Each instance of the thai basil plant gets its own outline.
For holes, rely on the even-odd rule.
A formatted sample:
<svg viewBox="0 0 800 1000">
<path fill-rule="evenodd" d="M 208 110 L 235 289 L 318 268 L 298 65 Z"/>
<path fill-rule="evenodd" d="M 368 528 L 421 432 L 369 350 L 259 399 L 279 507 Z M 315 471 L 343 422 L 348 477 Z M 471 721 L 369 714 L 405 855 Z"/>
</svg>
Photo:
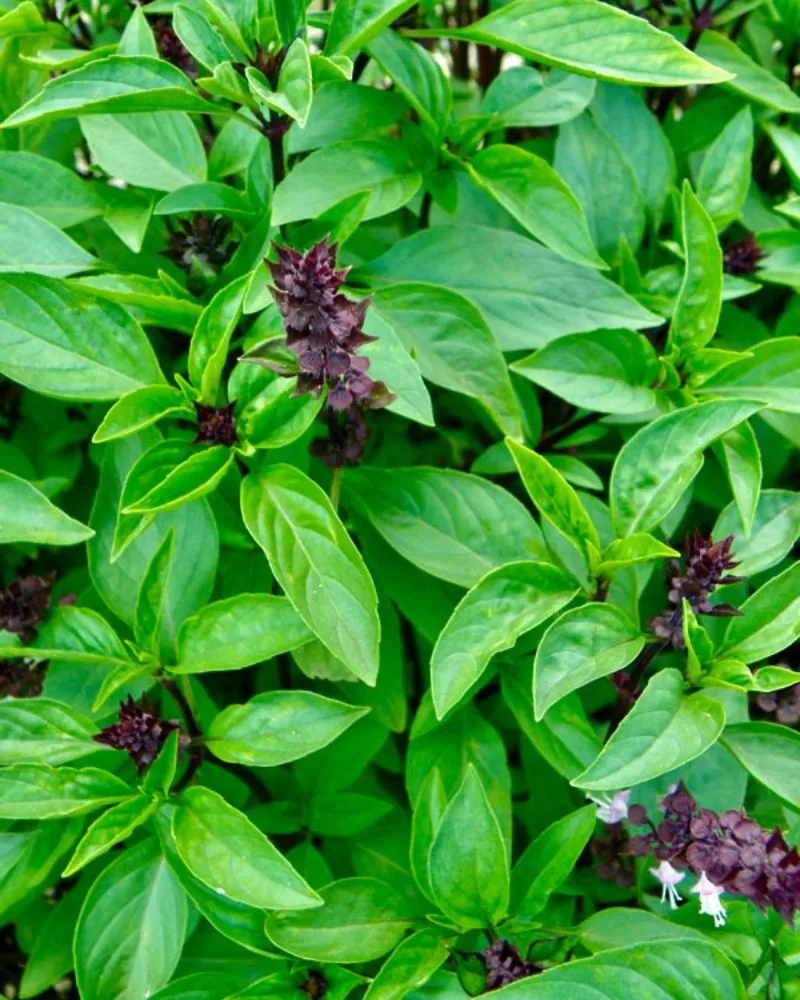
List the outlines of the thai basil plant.
<svg viewBox="0 0 800 1000">
<path fill-rule="evenodd" d="M 0 991 L 4 997 L 74 1000 L 461 1000 L 494 992 L 514 1000 L 798 1000 L 800 996 L 800 266 L 800 0 L 151 0 L 0 0 Z"/>
</svg>

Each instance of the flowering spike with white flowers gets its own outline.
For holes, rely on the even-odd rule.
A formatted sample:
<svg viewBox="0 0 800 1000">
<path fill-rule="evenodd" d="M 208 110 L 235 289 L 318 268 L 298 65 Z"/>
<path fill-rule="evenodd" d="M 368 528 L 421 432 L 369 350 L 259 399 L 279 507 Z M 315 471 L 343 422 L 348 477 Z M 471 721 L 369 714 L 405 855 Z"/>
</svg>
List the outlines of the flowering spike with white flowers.
<svg viewBox="0 0 800 1000">
<path fill-rule="evenodd" d="M 725 890 L 721 887 L 716 885 L 709 880 L 705 872 L 702 872 L 700 878 L 690 891 L 700 896 L 700 912 L 713 917 L 715 927 L 723 927 L 726 922 L 727 911 L 720 899 Z"/>
<path fill-rule="evenodd" d="M 612 826 L 628 818 L 628 804 L 631 794 L 631 789 L 616 792 L 611 798 L 607 794 L 597 797 L 587 793 L 587 798 L 597 805 L 597 818 Z"/>
<path fill-rule="evenodd" d="M 662 861 L 658 868 L 651 868 L 649 872 L 661 883 L 662 889 L 661 902 L 669 902 L 671 909 L 676 909 L 682 903 L 682 898 L 675 887 L 685 878 L 685 873 L 676 869 L 667 861 Z"/>
</svg>

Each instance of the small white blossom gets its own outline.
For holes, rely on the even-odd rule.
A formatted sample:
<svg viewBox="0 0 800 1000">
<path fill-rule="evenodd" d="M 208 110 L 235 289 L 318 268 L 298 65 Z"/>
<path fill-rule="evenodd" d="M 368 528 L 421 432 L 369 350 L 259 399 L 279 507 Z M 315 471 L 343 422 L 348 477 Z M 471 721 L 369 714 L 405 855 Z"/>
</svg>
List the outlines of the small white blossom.
<svg viewBox="0 0 800 1000">
<path fill-rule="evenodd" d="M 628 804 L 631 794 L 631 789 L 616 792 L 611 798 L 607 794 L 597 797 L 587 793 L 587 798 L 597 805 L 597 817 L 610 826 L 628 818 Z"/>
<path fill-rule="evenodd" d="M 723 927 L 726 922 L 727 911 L 720 899 L 725 889 L 714 884 L 707 877 L 703 871 L 700 878 L 690 891 L 700 896 L 700 912 L 713 917 L 715 927 Z"/>
<path fill-rule="evenodd" d="M 669 901 L 671 909 L 676 909 L 682 900 L 682 898 L 675 887 L 685 878 L 685 873 L 676 869 L 667 861 L 662 861 L 658 868 L 651 868 L 650 871 L 655 878 L 661 883 L 662 889 L 661 902 Z"/>
</svg>

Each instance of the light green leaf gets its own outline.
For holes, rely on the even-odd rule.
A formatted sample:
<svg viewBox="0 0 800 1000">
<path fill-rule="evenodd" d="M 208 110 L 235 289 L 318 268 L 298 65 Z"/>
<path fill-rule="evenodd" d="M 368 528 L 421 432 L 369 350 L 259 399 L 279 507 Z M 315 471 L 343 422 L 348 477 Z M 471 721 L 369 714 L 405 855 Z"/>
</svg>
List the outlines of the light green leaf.
<svg viewBox="0 0 800 1000">
<path fill-rule="evenodd" d="M 490 572 L 466 594 L 443 629 L 435 645 L 431 660 L 431 689 L 437 717 L 441 719 L 468 691 L 483 673 L 493 655 L 513 646 L 519 636 L 536 627 L 567 604 L 580 591 L 574 579 L 552 565 L 535 562 L 519 562 L 508 564 Z"/>
<path fill-rule="evenodd" d="M 697 196 L 720 232 L 741 215 L 750 188 L 753 147 L 753 120 L 749 104 L 731 119 L 709 148 L 703 160 L 697 182 Z"/>
<path fill-rule="evenodd" d="M 748 348 L 749 356 L 737 360 L 712 376 L 697 390 L 699 395 L 710 395 L 733 399 L 757 400 L 775 410 L 790 413 L 800 413 L 800 337 L 791 336 L 771 339 Z"/>
<path fill-rule="evenodd" d="M 555 70 L 544 76 L 537 70 L 529 66 L 514 66 L 506 69 L 493 80 L 486 92 L 481 107 L 482 114 L 493 116 L 488 127 L 493 130 L 509 127 L 538 127 L 559 125 L 576 117 L 590 104 L 595 93 L 595 80 Z"/>
<path fill-rule="evenodd" d="M 281 65 L 276 92 L 272 91 L 264 74 L 252 66 L 247 68 L 246 75 L 253 95 L 269 107 L 292 118 L 302 130 L 306 125 L 312 103 L 312 74 L 308 49 L 302 38 L 295 38 L 290 45 Z"/>
<path fill-rule="evenodd" d="M 716 742 L 725 724 L 725 711 L 719 701 L 701 694 L 685 696 L 683 692 L 684 680 L 679 671 L 670 668 L 662 670 L 651 678 L 643 693 L 593 763 L 570 784 L 597 792 L 630 787 L 671 772 L 699 756 Z"/>
<path fill-rule="evenodd" d="M 3 699 L 0 703 L 0 764 L 5 765 L 20 763 L 45 763 L 56 765 L 94 753 L 105 748 L 91 738 L 99 731 L 93 722 L 65 704 L 42 697 L 38 698 Z"/>
<path fill-rule="evenodd" d="M 783 572 L 764 583 L 740 608 L 742 616 L 730 619 L 721 647 L 717 652 L 717 658 L 735 658 L 749 664 L 760 661 L 790 645 L 798 634 L 798 617 L 800 613 L 800 562 L 796 562 Z"/>
<path fill-rule="evenodd" d="M 246 526 L 267 557 L 273 573 L 300 616 L 334 655 L 341 660 L 363 681 L 374 687 L 378 669 L 379 625 L 375 587 L 361 555 L 356 548 L 327 497 L 319 486 L 297 469 L 285 464 L 275 464 L 245 478 L 242 485 L 242 510 Z"/>
<path fill-rule="evenodd" d="M 536 720 L 540 722 L 550 707 L 570 693 L 597 679 L 624 668 L 634 660 L 644 647 L 644 637 L 636 625 L 614 606 L 602 603 L 593 603 L 568 611 L 559 617 L 546 631 L 537 649 L 534 665 L 533 696 Z"/>
<path fill-rule="evenodd" d="M 226 361 L 231 338 L 240 318 L 246 291 L 250 281 L 249 273 L 227 285 L 218 292 L 201 314 L 193 333 L 189 353 L 188 371 L 191 382 L 200 390 L 203 400 L 212 405 L 219 403 L 220 382 Z"/>
<path fill-rule="evenodd" d="M 766 722 L 750 722 L 726 727 L 721 740 L 753 777 L 794 809 L 800 808 L 800 734 L 791 730 L 787 726 Z"/>
<path fill-rule="evenodd" d="M 613 541 L 601 551 L 601 563 L 596 570 L 598 578 L 610 577 L 623 568 L 664 558 L 680 558 L 680 552 L 664 544 L 652 535 L 643 532 L 630 535 L 624 538 Z"/>
<path fill-rule="evenodd" d="M 194 212 L 206 212 L 234 218 L 248 218 L 254 215 L 254 209 L 244 192 L 223 183 L 211 182 L 187 184 L 165 196 L 155 206 L 154 214 L 162 216 L 190 214 Z"/>
<path fill-rule="evenodd" d="M 47 819 L 85 814 L 129 796 L 133 790 L 125 782 L 111 773 L 92 767 L 77 768 L 63 767 L 57 768 L 44 764 L 16 764 L 0 770 L 0 819 Z"/>
<path fill-rule="evenodd" d="M 0 191 L 5 202 L 22 207 L 61 229 L 70 228 L 103 213 L 103 203 L 92 184 L 88 184 L 73 171 L 67 169 L 58 162 L 31 152 L 20 151 L 0 151 Z"/>
<path fill-rule="evenodd" d="M 748 538 L 735 502 L 728 505 L 720 514 L 712 533 L 713 538 L 723 538 L 730 534 L 734 534 L 736 541 L 733 550 L 739 565 L 736 572 L 744 576 L 752 576 L 776 565 L 788 554 L 800 534 L 800 495 L 787 490 L 765 490 L 760 493 L 753 524 Z"/>
<path fill-rule="evenodd" d="M 800 98 L 781 80 L 769 70 L 759 65 L 748 56 L 742 48 L 729 38 L 716 31 L 705 31 L 698 45 L 697 51 L 702 58 L 730 76 L 723 81 L 727 87 L 748 99 L 771 108 L 791 114 L 800 113 Z"/>
<path fill-rule="evenodd" d="M 128 436 L 154 424 L 169 415 L 178 414 L 190 419 L 195 418 L 195 412 L 181 391 L 167 385 L 156 385 L 136 389 L 122 397 L 109 410 L 92 438 L 93 443 L 97 444 Z"/>
<path fill-rule="evenodd" d="M 0 273 L 12 272 L 40 274 L 54 278 L 65 278 L 79 272 L 93 269 L 97 263 L 96 259 L 50 222 L 24 207 L 16 204 L 0 203 Z"/>
<path fill-rule="evenodd" d="M 369 310 L 364 327 L 364 332 L 379 339 L 363 346 L 358 353 L 370 359 L 370 377 L 384 382 L 397 397 L 386 409 L 422 424 L 433 427 L 435 423 L 430 396 L 423 380 L 420 368 L 420 351 L 408 341 L 401 338 L 389 321 L 374 306 Z M 467 330 L 462 330 L 463 335 L 467 336 Z"/>
<path fill-rule="evenodd" d="M 211 23 L 199 10 L 187 5 L 179 3 L 175 7 L 173 13 L 173 29 L 184 46 L 199 63 L 213 73 L 218 65 L 231 60 L 233 56 L 222 37 L 215 31 Z"/>
<path fill-rule="evenodd" d="M 295 441 L 305 433 L 319 414 L 324 397 L 315 398 L 309 392 L 299 396 L 295 395 L 296 382 L 264 371 L 261 377 L 264 387 L 244 403 L 236 414 L 236 424 L 237 434 L 245 444 L 257 448 L 281 448 Z"/>
<path fill-rule="evenodd" d="M 450 82 L 435 58 L 424 48 L 396 31 L 386 31 L 371 40 L 368 52 L 394 83 L 399 93 L 403 95 L 437 139 L 441 138 L 449 121 L 452 98 Z"/>
<path fill-rule="evenodd" d="M 345 0 L 337 5 L 326 37 L 325 54 L 329 55 L 337 53 L 347 55 L 354 53 L 363 48 L 413 5 L 414 0 Z"/>
<path fill-rule="evenodd" d="M 148 795 L 137 795 L 121 802 L 109 809 L 91 824 L 77 846 L 61 877 L 68 878 L 96 858 L 104 854 L 116 844 L 128 838 L 133 831 L 144 823 L 160 806 L 159 801 Z"/>
<path fill-rule="evenodd" d="M 216 445 L 206 449 L 197 451 L 168 473 L 163 481 L 133 502 L 121 508 L 123 514 L 151 514 L 161 511 L 171 510 L 185 503 L 201 498 L 215 489 L 234 460 L 234 453 L 224 445 Z"/>
<path fill-rule="evenodd" d="M 757 510 L 762 477 L 762 465 L 758 441 L 750 423 L 744 422 L 720 438 L 718 451 L 728 478 L 740 516 L 745 536 L 749 536 Z"/>
<path fill-rule="evenodd" d="M 439 934 L 433 929 L 422 929 L 401 942 L 373 979 L 364 995 L 364 1000 L 400 1000 L 424 986 L 431 977 L 446 961 L 449 951 Z"/>
<path fill-rule="evenodd" d="M 0 508 L 2 512 L 0 519 L 0 545 L 23 542 L 48 545 L 70 545 L 82 543 L 94 535 L 94 531 L 68 515 L 52 504 L 48 498 L 30 483 L 8 472 L 0 470 Z"/>
</svg>

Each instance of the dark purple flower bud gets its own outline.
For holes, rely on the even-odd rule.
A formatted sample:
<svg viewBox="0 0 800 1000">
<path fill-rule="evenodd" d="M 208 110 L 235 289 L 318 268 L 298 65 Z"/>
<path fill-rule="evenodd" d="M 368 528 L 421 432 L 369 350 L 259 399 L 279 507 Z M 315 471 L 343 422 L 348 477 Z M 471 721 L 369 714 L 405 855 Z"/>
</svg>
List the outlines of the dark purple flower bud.
<svg viewBox="0 0 800 1000">
<path fill-rule="evenodd" d="M 165 16 L 156 18 L 152 25 L 158 51 L 160 57 L 178 68 L 193 80 L 197 77 L 197 67 L 191 53 L 187 50 L 174 30 L 170 18 Z"/>
<path fill-rule="evenodd" d="M 765 252 L 758 244 L 752 231 L 740 240 L 728 245 L 723 254 L 723 269 L 725 273 L 736 276 L 748 276 L 754 274 L 759 268 L 760 261 L 766 256 Z"/>
<path fill-rule="evenodd" d="M 309 1000 L 322 1000 L 329 988 L 329 983 L 325 976 L 318 969 L 309 969 L 307 973 L 304 981 L 300 984 L 299 989 L 306 994 Z"/>
<path fill-rule="evenodd" d="M 194 259 L 216 271 L 230 260 L 233 248 L 231 244 L 232 223 L 222 216 L 212 216 L 205 213 L 197 213 L 189 220 L 181 220 L 177 229 L 170 223 L 170 231 L 169 246 L 165 253 L 178 267 L 187 272 L 191 271 Z"/>
<path fill-rule="evenodd" d="M 486 968 L 486 991 L 492 991 L 543 971 L 542 968 L 524 959 L 519 952 L 510 942 L 501 939 L 496 941 L 479 954 Z"/>
<path fill-rule="evenodd" d="M 200 443 L 219 444 L 229 447 L 235 444 L 238 440 L 233 412 L 235 404 L 230 404 L 224 407 L 217 408 L 194 402 L 194 406 L 197 414 L 197 423 L 198 431 L 193 443 Z"/>
<path fill-rule="evenodd" d="M 23 643 L 29 643 L 35 638 L 38 626 L 43 620 L 51 605 L 51 589 L 55 580 L 55 573 L 44 576 L 30 575 L 14 579 L 0 594 L 0 629 L 13 633 L 19 636 Z"/>
<path fill-rule="evenodd" d="M 648 816 L 645 807 L 639 804 L 634 804 L 629 807 L 628 812 L 628 820 L 632 825 L 637 826 L 645 825 L 648 821 Z"/>
<path fill-rule="evenodd" d="M 46 661 L 37 662 L 32 660 L 19 658 L 11 660 L 0 660 L 0 699 L 5 697 L 20 698 L 35 698 L 41 694 L 42 686 L 48 665 Z"/>
<path fill-rule="evenodd" d="M 138 706 L 130 695 L 127 701 L 120 704 L 119 722 L 107 727 L 94 736 L 95 740 L 113 748 L 127 752 L 136 765 L 138 774 L 143 774 L 155 759 L 171 732 L 179 728 L 176 721 L 162 721 L 144 698 Z"/>
</svg>

